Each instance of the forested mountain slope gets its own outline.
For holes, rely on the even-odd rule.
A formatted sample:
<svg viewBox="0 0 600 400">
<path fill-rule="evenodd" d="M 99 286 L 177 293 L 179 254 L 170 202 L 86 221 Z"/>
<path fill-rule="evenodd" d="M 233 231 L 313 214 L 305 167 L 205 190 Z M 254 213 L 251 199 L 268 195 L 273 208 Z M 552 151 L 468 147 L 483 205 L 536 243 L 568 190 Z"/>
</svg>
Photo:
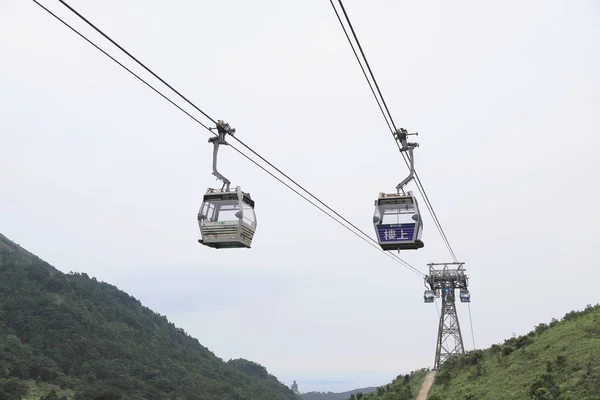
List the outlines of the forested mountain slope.
<svg viewBox="0 0 600 400">
<path fill-rule="evenodd" d="M 0 399 L 19 399 L 29 391 L 28 398 L 37 398 L 55 388 L 58 396 L 53 393 L 44 398 L 95 399 L 141 399 L 222 400 L 299 399 L 296 395 L 258 364 L 242 359 L 224 362 L 181 329 L 177 328 L 164 317 L 143 306 L 138 300 L 115 287 L 79 273 L 64 274 L 0 234 Z"/>
</svg>

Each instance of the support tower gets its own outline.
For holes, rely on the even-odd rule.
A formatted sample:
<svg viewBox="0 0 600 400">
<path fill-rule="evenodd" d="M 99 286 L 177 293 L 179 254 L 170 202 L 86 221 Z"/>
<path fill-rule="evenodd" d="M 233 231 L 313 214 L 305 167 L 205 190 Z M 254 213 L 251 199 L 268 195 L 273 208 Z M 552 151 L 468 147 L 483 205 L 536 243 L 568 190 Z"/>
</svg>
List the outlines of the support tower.
<svg viewBox="0 0 600 400">
<path fill-rule="evenodd" d="M 442 303 L 439 324 L 436 351 L 433 370 L 439 370 L 447 358 L 454 354 L 464 354 L 464 346 L 455 304 L 455 290 L 460 289 L 460 302 L 470 302 L 470 295 L 468 289 L 468 278 L 465 272 L 464 263 L 460 262 L 452 263 L 429 263 L 429 274 L 425 278 L 425 287 L 430 288 L 425 291 L 424 299 L 426 303 L 432 303 L 435 297 L 442 297 Z"/>
</svg>

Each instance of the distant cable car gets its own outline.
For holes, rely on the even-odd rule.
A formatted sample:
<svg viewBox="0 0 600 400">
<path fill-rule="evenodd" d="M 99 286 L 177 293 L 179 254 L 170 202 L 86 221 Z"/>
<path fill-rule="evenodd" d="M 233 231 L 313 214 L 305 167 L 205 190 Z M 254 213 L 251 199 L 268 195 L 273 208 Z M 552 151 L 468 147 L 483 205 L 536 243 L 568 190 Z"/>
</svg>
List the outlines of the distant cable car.
<svg viewBox="0 0 600 400">
<path fill-rule="evenodd" d="M 434 301 L 434 291 L 432 290 L 425 290 L 424 295 L 424 302 L 427 303 L 433 303 Z"/>
<path fill-rule="evenodd" d="M 220 119 L 217 124 L 218 137 L 209 138 L 209 143 L 213 143 L 214 147 L 213 154 L 213 175 L 224 182 L 221 189 L 208 188 L 203 198 L 203 202 L 198 213 L 198 221 L 201 233 L 202 239 L 198 240 L 203 245 L 218 249 L 225 248 L 250 248 L 256 228 L 257 221 L 254 209 L 256 204 L 251 198 L 249 193 L 244 193 L 238 185 L 235 190 L 230 190 L 230 181 L 217 171 L 217 161 L 218 147 L 222 144 L 227 145 L 225 138 L 226 134 L 234 135 L 235 130 Z"/>
<path fill-rule="evenodd" d="M 470 302 L 470 294 L 468 290 L 466 289 L 461 289 L 460 292 L 460 298 L 461 302 Z"/>
<path fill-rule="evenodd" d="M 400 143 L 402 152 L 407 151 L 410 162 L 410 173 L 396 188 L 398 193 L 392 194 L 380 193 L 378 198 L 375 202 L 375 209 L 373 217 L 373 222 L 378 241 L 381 248 L 386 251 L 401 250 L 416 250 L 425 246 L 421 239 L 423 224 L 417 201 L 411 190 L 404 194 L 404 186 L 412 180 L 414 175 L 414 165 L 413 150 L 419 144 L 407 142 L 408 132 L 402 128 L 397 131 L 395 137 Z"/>
</svg>

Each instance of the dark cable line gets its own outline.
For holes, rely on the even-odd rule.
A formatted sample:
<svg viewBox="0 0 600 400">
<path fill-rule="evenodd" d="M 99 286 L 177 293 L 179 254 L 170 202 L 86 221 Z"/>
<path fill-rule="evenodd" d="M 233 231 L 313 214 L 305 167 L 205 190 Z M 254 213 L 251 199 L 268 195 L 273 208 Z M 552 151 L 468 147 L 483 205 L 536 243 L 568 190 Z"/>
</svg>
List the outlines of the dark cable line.
<svg viewBox="0 0 600 400">
<path fill-rule="evenodd" d="M 290 178 L 289 179 L 336 214 L 351 225 L 374 243 L 369 242 L 365 237 L 361 236 L 350 228 L 342 223 L 323 209 L 262 166 L 248 156 L 232 145 L 228 145 L 243 156 L 298 195 L 344 227 L 361 239 L 394 260 L 402 263 L 405 267 L 421 276 L 425 276 L 420 271 L 397 256 L 384 251 L 378 246 L 377 242 L 372 239 L 363 231 L 352 224 L 328 206 Z M 138 75 L 125 66 L 82 34 L 51 11 L 45 7 L 36 0 L 32 0 L 39 6 L 77 34 L 127 71 L 177 108 L 202 126 L 214 135 L 218 135 L 200 121 L 163 94 Z M 183 96 L 176 92 L 183 98 Z M 163 80 L 159 78 L 163 83 Z M 282 173 L 286 177 L 288 176 Z"/>
<path fill-rule="evenodd" d="M 450 253 L 454 261 L 455 262 L 459 262 L 452 248 L 440 222 L 435 212 L 427 194 L 416 171 L 415 172 L 415 176 L 417 184 L 425 200 L 426 206 L 428 205 L 428 207 L 437 226 Z"/>
<path fill-rule="evenodd" d="M 372 71 L 363 50 L 361 45 L 355 32 L 352 24 L 348 16 L 341 0 L 338 0 L 349 26 L 353 34 L 355 40 L 363 57 L 363 58 L 375 85 L 390 119 L 390 121 L 394 129 L 394 134 L 397 130 L 397 129 L 390 112 L 385 101 Z"/>
<path fill-rule="evenodd" d="M 468 308 L 470 324 L 472 340 L 473 344 L 473 348 L 474 350 L 476 349 L 475 345 L 475 341 L 473 327 L 472 318 L 471 314 L 470 301 L 468 304 Z"/>
<path fill-rule="evenodd" d="M 126 50 L 99 29 L 82 15 L 74 9 L 68 4 L 64 0 L 59 0 L 60 4 L 61 3 L 80 18 L 102 35 L 113 44 L 144 68 L 155 77 L 185 100 L 215 124 L 218 123 L 209 116 L 185 97 L 178 91 L 166 82 L 132 55 Z"/>
<path fill-rule="evenodd" d="M 347 39 L 354 54 L 357 61 L 370 88 L 372 93 L 374 96 L 378 106 L 387 124 L 389 129 L 393 132 L 392 126 L 388 120 L 388 117 L 385 112 L 370 81 L 359 57 L 354 47 L 345 27 L 337 10 L 332 0 L 330 2 L 335 13 Z"/>
</svg>

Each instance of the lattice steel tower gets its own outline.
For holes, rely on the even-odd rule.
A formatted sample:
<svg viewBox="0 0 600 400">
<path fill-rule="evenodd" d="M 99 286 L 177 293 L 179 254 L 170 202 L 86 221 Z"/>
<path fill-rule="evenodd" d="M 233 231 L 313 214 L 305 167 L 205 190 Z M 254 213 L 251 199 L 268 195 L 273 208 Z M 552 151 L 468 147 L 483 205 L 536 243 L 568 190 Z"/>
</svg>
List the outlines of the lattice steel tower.
<svg viewBox="0 0 600 400">
<path fill-rule="evenodd" d="M 434 303 L 434 297 L 439 298 L 441 295 L 442 303 L 438 332 L 436 351 L 434 365 L 434 370 L 439 370 L 442 365 L 449 356 L 455 354 L 464 354 L 464 346 L 455 304 L 455 290 L 460 289 L 460 302 L 470 302 L 470 295 L 468 289 L 468 278 L 465 272 L 464 263 L 460 262 L 452 263 L 429 263 L 429 274 L 424 278 L 425 282 L 425 287 L 430 289 L 425 290 L 424 299 L 425 303 Z"/>
</svg>

